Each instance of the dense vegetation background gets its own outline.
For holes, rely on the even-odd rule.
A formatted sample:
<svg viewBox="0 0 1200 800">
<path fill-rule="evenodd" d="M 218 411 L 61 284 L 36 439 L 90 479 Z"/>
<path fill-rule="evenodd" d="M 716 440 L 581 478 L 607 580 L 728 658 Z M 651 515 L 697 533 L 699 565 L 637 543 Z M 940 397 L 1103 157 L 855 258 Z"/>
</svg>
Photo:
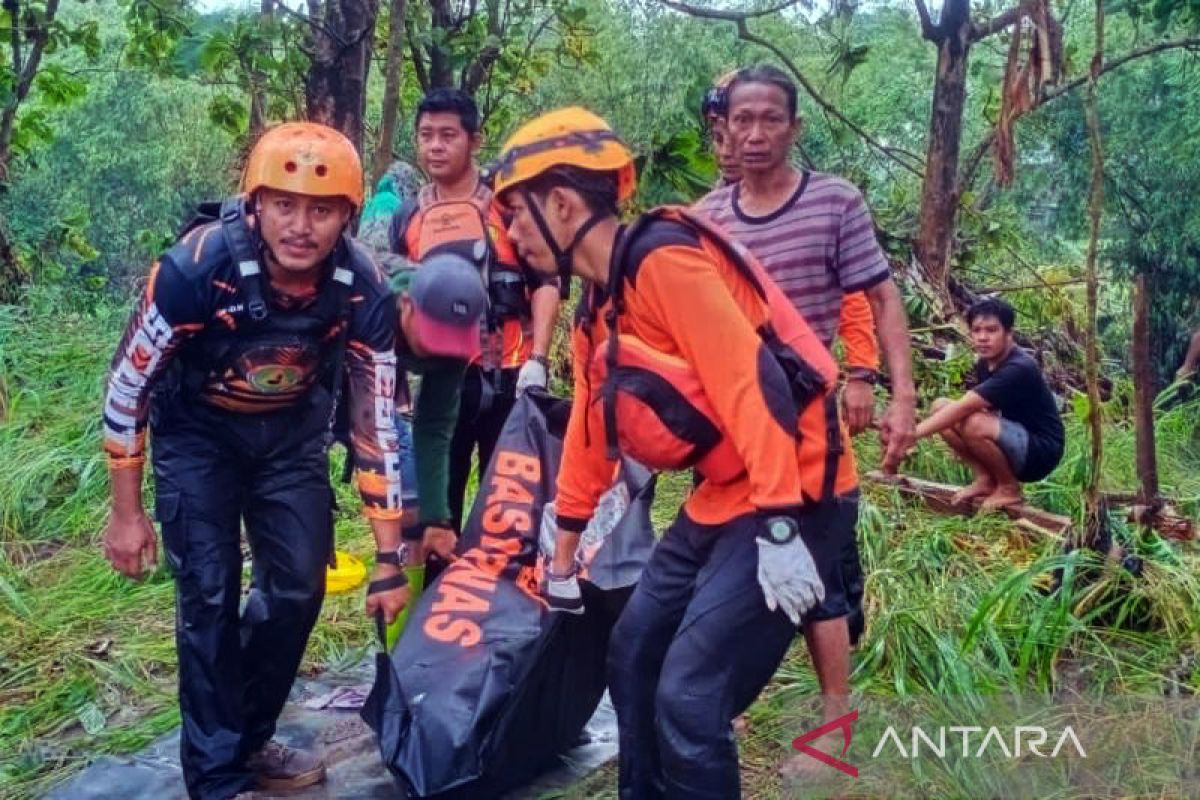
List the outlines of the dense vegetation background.
<svg viewBox="0 0 1200 800">
<path fill-rule="evenodd" d="M 956 312 L 981 292 L 998 291 L 1018 308 L 1022 340 L 1042 358 L 1064 402 L 1070 444 L 1061 468 L 1031 493 L 1032 501 L 1116 540 L 1123 556 L 1112 560 L 996 518 L 937 517 L 886 488 L 869 487 L 860 532 L 867 569 L 870 627 L 855 657 L 855 689 L 886 694 L 992 691 L 1193 692 L 1200 687 L 1195 658 L 1200 607 L 1196 549 L 1129 526 L 1115 509 L 1098 526 L 1083 497 L 1093 475 L 1104 492 L 1137 493 L 1147 475 L 1137 467 L 1134 414 L 1138 386 L 1155 402 L 1159 490 L 1185 516 L 1200 512 L 1200 403 L 1173 376 L 1200 313 L 1200 6 L 1193 0 L 947 2 L 940 8 L 903 0 L 687 7 L 649 0 L 318 0 L 198 9 L 180 0 L 4 0 L 0 14 L 0 796 L 35 795 L 99 753 L 131 751 L 176 724 L 170 579 L 162 572 L 135 586 L 110 571 L 98 552 L 108 484 L 98 445 L 103 374 L 139 278 L 196 203 L 231 191 L 249 141 L 270 121 L 303 116 L 327 120 L 359 141 L 373 178 L 395 157 L 412 159 L 411 110 L 426 87 L 455 84 L 474 90 L 486 114 L 487 156 L 519 122 L 543 108 L 582 102 L 608 118 L 639 154 L 641 205 L 693 200 L 715 177 L 696 109 L 712 77 L 736 65 L 773 60 L 803 79 L 800 163 L 851 177 L 865 192 L 909 305 L 922 398 L 958 391 L 972 360 Z M 769 701 L 756 708 L 746 745 L 749 786 L 762 796 L 793 732 L 774 722 L 789 700 L 815 691 L 802 647 L 781 672 Z M 1103 152 L 1096 306 L 1102 403 L 1096 407 L 1083 391 L 1089 196 L 1093 169 L 1084 104 L 1091 62 Z M 305 668 L 323 669 L 361 659 L 369 633 L 355 595 L 329 599 Z M 351 495 L 343 491 L 338 546 L 365 556 L 372 547 Z M 938 481 L 964 478 L 937 445 L 924 444 L 906 470 Z M 1135 371 L 1133 289 L 1139 276 L 1148 293 L 1149 362 Z M 1106 455 L 1095 470 L 1086 420 L 1098 413 Z M 658 505 L 664 524 L 682 488 L 668 482 Z M 1097 8 L 1104 10 L 1104 54 L 1093 62 Z M 1076 577 L 1055 590 L 1049 577 L 1065 564 Z M 954 776 L 946 775 L 928 794 L 956 794 Z M 874 442 L 858 442 L 864 469 L 875 462 Z M 612 793 L 611 775 L 580 793 Z"/>
</svg>

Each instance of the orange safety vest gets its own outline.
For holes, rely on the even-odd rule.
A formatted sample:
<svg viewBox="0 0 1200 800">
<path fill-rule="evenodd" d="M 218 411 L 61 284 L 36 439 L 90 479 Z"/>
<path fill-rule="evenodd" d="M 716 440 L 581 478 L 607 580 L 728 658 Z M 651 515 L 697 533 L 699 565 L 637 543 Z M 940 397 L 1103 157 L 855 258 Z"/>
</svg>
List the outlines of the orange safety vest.
<svg viewBox="0 0 1200 800">
<path fill-rule="evenodd" d="M 816 412 L 824 417 L 825 454 L 822 497 L 833 497 L 844 446 L 835 393 L 838 366 L 798 311 L 744 246 L 734 241 L 708 221 L 685 208 L 668 206 L 655 209 L 642 216 L 623 236 L 614 255 L 608 289 L 610 303 L 605 319 L 608 329 L 607 345 L 593 356 L 590 374 L 601 381 L 608 458 L 615 458 L 621 452 L 654 469 L 673 470 L 695 467 L 705 479 L 717 484 L 729 483 L 745 473 L 745 467 L 718 418 L 694 370 L 681 358 L 656 351 L 637 337 L 618 331 L 623 310 L 622 291 L 634 248 L 645 254 L 656 247 L 654 241 L 640 241 L 652 222 L 665 219 L 683 224 L 718 247 L 728 261 L 762 299 L 767 308 L 767 320 L 757 330 L 765 349 L 787 375 L 797 423 L 795 434 L 800 437 L 800 419 Z"/>
</svg>

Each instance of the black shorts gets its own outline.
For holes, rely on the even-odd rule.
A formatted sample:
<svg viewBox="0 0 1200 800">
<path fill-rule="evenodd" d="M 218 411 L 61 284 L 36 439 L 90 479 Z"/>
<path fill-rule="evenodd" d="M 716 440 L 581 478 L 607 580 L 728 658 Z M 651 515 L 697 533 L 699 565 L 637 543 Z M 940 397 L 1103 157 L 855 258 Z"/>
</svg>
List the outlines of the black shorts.
<svg viewBox="0 0 1200 800">
<path fill-rule="evenodd" d="M 825 599 L 803 616 L 803 623 L 847 617 L 859 616 L 858 629 L 861 633 L 863 578 L 856 538 L 859 492 L 855 490 L 844 495 L 813 505 L 805 506 L 801 512 L 801 529 L 802 537 L 812 556 L 825 588 Z"/>
</svg>

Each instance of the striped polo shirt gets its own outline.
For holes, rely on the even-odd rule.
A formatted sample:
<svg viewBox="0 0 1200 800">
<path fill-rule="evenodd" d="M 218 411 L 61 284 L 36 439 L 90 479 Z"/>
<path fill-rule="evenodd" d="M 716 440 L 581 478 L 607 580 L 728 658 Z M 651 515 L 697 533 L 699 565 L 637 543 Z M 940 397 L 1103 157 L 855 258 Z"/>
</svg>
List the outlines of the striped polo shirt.
<svg viewBox="0 0 1200 800">
<path fill-rule="evenodd" d="M 796 191 L 781 207 L 767 216 L 755 217 L 743 212 L 739 203 L 739 183 L 719 188 L 704 197 L 694 206 L 751 251 L 827 346 L 831 346 L 838 327 L 843 293 L 865 290 L 890 277 L 890 268 L 875 237 L 871 217 L 860 191 L 846 179 L 819 172 L 804 172 Z"/>
</svg>

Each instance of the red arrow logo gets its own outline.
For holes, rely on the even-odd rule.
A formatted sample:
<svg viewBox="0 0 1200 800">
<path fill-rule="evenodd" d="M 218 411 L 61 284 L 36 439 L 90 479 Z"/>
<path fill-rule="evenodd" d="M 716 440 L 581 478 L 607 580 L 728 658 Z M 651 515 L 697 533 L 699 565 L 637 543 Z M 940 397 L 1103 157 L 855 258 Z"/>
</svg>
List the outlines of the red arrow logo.
<svg viewBox="0 0 1200 800">
<path fill-rule="evenodd" d="M 838 758 L 811 747 L 808 743 L 832 731 L 840 729 L 843 733 L 844 745 L 841 755 L 845 756 L 852 739 L 852 723 L 858 719 L 859 712 L 855 710 L 808 732 L 794 739 L 792 743 L 793 748 L 814 758 L 829 766 L 839 770 L 852 777 L 857 778 L 859 773 L 856 767 Z"/>
</svg>

